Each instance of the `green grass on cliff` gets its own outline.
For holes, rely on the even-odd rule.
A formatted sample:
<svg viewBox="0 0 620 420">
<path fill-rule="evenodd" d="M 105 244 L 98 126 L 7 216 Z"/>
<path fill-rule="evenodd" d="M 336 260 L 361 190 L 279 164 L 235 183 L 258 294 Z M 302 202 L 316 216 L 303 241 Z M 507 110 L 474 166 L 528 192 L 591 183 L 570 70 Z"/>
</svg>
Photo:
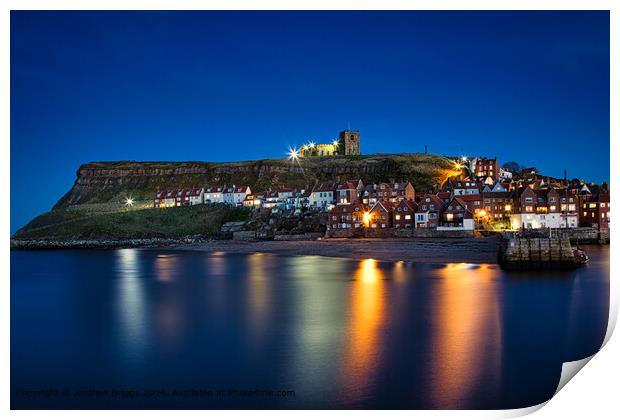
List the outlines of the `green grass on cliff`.
<svg viewBox="0 0 620 420">
<path fill-rule="evenodd" d="M 161 209 L 152 208 L 135 210 L 124 210 L 109 212 L 97 212 L 76 209 L 51 211 L 36 218 L 15 234 L 14 239 L 22 240 L 37 239 L 60 240 L 87 239 L 126 239 L 149 238 L 176 238 L 192 235 L 201 235 L 210 236 L 216 233 L 224 222 L 247 220 L 251 210 L 247 208 L 231 208 L 225 205 L 209 204 L 184 207 Z"/>
</svg>

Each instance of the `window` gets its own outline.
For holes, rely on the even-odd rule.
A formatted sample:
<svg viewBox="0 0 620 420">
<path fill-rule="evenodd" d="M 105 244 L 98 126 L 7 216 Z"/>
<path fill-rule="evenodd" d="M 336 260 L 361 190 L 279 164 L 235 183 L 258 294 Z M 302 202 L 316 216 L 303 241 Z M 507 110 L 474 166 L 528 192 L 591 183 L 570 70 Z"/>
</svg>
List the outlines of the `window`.
<svg viewBox="0 0 620 420">
<path fill-rule="evenodd" d="M 532 201 L 532 197 L 525 197 L 525 202 L 531 203 Z"/>
<path fill-rule="evenodd" d="M 401 216 L 400 215 L 396 215 L 395 218 L 396 220 L 400 220 L 401 218 Z"/>
<path fill-rule="evenodd" d="M 405 215 L 405 220 L 410 220 L 411 219 L 411 215 Z"/>
<path fill-rule="evenodd" d="M 525 207 L 526 211 L 527 212 L 531 212 L 533 211 L 533 207 L 531 206 L 527 206 Z"/>
<path fill-rule="evenodd" d="M 452 221 L 453 219 L 453 215 L 452 213 L 448 213 L 446 214 L 446 218 L 448 221 Z"/>
</svg>

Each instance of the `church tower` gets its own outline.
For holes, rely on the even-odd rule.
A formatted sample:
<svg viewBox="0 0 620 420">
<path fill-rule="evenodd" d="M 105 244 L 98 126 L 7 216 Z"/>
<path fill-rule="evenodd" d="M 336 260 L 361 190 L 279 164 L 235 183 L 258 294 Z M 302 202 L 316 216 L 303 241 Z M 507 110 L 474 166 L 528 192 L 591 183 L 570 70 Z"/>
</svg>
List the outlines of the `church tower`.
<svg viewBox="0 0 620 420">
<path fill-rule="evenodd" d="M 340 155 L 360 155 L 360 135 L 359 131 L 346 130 L 341 132 L 340 131 L 339 140 L 339 151 L 338 151 Z"/>
</svg>

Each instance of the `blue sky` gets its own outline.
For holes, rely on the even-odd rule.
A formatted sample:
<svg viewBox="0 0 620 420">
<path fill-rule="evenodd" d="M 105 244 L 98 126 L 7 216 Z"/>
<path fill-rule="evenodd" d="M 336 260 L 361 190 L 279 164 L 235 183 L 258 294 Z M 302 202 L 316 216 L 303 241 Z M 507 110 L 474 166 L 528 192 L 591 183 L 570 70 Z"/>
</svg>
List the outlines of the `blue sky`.
<svg viewBox="0 0 620 420">
<path fill-rule="evenodd" d="M 426 144 L 433 153 L 496 156 L 503 162 L 511 159 L 559 178 L 567 167 L 569 176 L 600 182 L 609 178 L 609 16 L 607 12 L 171 12 L 18 12 L 11 13 L 11 232 L 53 205 L 72 185 L 80 163 L 103 160 L 185 160 L 230 161 L 283 156 L 289 145 L 299 145 L 308 140 L 329 141 L 347 126 L 361 131 L 363 153 L 396 152 L 421 152 Z"/>
</svg>

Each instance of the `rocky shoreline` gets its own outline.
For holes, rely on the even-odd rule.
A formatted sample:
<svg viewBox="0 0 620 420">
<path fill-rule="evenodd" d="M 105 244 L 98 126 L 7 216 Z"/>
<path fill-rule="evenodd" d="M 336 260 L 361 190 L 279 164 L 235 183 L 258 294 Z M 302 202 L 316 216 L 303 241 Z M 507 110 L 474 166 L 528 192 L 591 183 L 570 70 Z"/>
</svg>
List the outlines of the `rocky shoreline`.
<svg viewBox="0 0 620 420">
<path fill-rule="evenodd" d="M 263 253 L 288 256 L 317 256 L 356 259 L 374 259 L 391 262 L 402 261 L 417 263 L 449 263 L 496 264 L 497 260 L 499 241 L 497 237 L 485 238 L 437 239 L 344 239 L 253 241 L 219 240 L 197 237 L 187 237 L 178 239 L 154 238 L 150 239 L 102 240 L 74 240 L 70 241 L 36 240 L 11 240 L 11 248 L 15 250 L 88 249 L 140 248 L 166 250 L 240 254 Z"/>
<path fill-rule="evenodd" d="M 137 239 L 104 239 L 82 240 L 17 240 L 11 239 L 10 245 L 11 249 L 38 249 L 42 250 L 47 249 L 104 249 L 127 248 L 142 248 L 163 247 L 187 245 L 202 243 L 213 241 L 213 239 L 196 236 L 191 237 L 177 238 L 159 238 Z"/>
</svg>

